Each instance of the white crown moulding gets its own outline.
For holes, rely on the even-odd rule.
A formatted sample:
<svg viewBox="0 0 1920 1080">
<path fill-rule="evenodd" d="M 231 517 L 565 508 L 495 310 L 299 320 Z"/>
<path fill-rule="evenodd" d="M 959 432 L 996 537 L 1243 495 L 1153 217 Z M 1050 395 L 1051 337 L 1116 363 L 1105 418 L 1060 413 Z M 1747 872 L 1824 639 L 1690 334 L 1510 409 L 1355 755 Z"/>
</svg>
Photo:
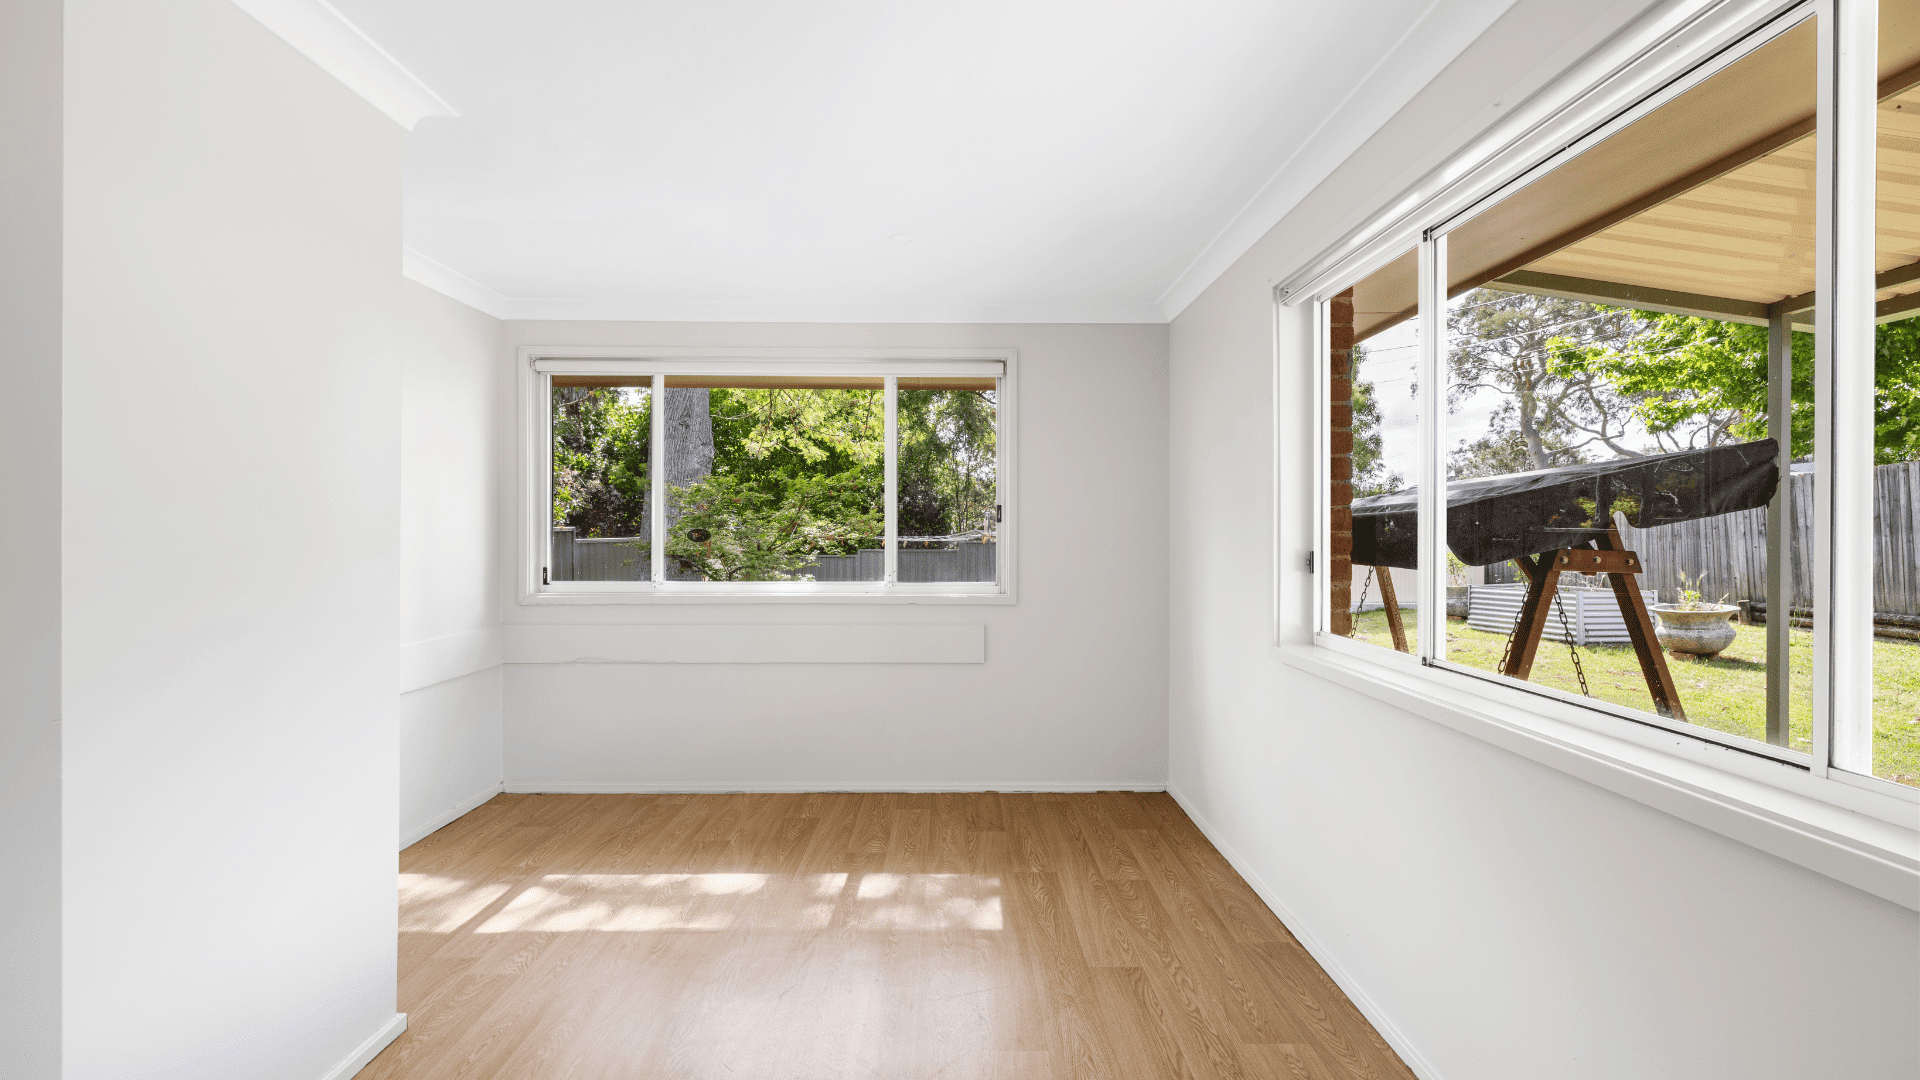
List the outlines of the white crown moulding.
<svg viewBox="0 0 1920 1080">
<path fill-rule="evenodd" d="M 516 321 L 762 322 L 830 323 L 1165 323 L 1158 306 L 1150 302 L 1061 301 L 1024 303 L 910 302 L 850 302 L 697 304 L 628 299 L 513 298 L 504 295 L 408 246 L 402 250 L 402 276 L 495 318 Z"/>
<path fill-rule="evenodd" d="M 495 318 L 504 320 L 516 318 L 513 301 L 492 289 L 410 247 L 402 246 L 402 272 L 403 276 Z"/>
<path fill-rule="evenodd" d="M 457 111 L 325 0 L 233 0 L 234 4 L 341 83 L 409 131 L 425 116 L 457 116 Z"/>
</svg>

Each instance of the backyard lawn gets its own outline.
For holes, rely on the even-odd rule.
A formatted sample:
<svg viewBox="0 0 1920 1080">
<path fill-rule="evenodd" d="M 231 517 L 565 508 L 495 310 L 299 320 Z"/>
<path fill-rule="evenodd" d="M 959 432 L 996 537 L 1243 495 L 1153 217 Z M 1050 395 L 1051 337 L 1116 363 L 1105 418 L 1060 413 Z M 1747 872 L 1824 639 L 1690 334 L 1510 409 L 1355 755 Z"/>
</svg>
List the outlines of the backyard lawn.
<svg viewBox="0 0 1920 1080">
<path fill-rule="evenodd" d="M 1765 735 L 1765 627 L 1741 625 L 1735 643 L 1713 660 L 1676 659 L 1669 653 L 1669 664 L 1691 723 L 1763 742 Z M 1911 786 L 1920 786 L 1920 644 L 1876 639 L 1873 646 L 1875 669 L 1875 775 Z M 1579 651 L 1591 693 L 1603 701 L 1651 710 L 1651 700 L 1631 646 L 1585 646 Z M 1811 633 L 1794 630 L 1790 642 L 1793 706 L 1789 732 L 1793 750 L 1810 751 L 1811 687 Z M 1448 621 L 1447 658 L 1456 663 L 1491 671 L 1498 665 L 1506 637 L 1470 629 L 1463 621 Z M 1566 644 L 1545 639 L 1539 647 L 1530 681 L 1575 694 L 1580 692 Z M 1383 611 L 1356 614 L 1354 638 L 1390 648 L 1392 644 Z M 1417 615 L 1411 611 L 1404 613 L 1409 641 L 1413 640 Z"/>
</svg>

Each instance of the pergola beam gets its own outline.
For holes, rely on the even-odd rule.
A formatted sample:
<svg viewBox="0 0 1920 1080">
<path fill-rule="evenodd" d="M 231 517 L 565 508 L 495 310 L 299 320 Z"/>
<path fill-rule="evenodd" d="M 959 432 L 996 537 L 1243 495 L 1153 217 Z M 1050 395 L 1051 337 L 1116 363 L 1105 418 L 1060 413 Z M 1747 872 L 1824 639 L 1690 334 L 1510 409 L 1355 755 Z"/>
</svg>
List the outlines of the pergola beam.
<svg viewBox="0 0 1920 1080">
<path fill-rule="evenodd" d="M 1877 291 L 1920 280 L 1920 260 L 1876 274 L 1875 287 Z M 1769 306 L 1769 310 L 1779 310 L 1793 315 L 1813 310 L 1817 297 L 1813 291 L 1785 298 Z M 1893 316 L 1912 310 L 1915 304 L 1920 304 L 1920 294 L 1890 298 L 1877 304 L 1876 316 Z M 1883 317 L 1877 321 L 1889 321 Z"/>
<path fill-rule="evenodd" d="M 1764 326 L 1769 323 L 1769 306 L 1760 303 L 1693 293 L 1523 270 L 1517 270 L 1487 283 L 1485 287 L 1558 297 L 1586 302 L 1685 315 Z"/>
<path fill-rule="evenodd" d="M 1796 330 L 1811 330 L 1808 314 L 1813 310 L 1815 298 L 1811 292 L 1789 297 L 1771 304 L 1599 280 L 1521 270 L 1486 283 L 1483 287 L 1564 298 L 1580 301 L 1768 327 L 1775 313 L 1791 317 Z M 1882 323 L 1903 319 L 1920 310 L 1920 291 L 1883 300 L 1876 303 L 1875 322 Z M 1876 291 L 1920 280 L 1920 261 L 1888 270 L 1876 276 Z"/>
</svg>

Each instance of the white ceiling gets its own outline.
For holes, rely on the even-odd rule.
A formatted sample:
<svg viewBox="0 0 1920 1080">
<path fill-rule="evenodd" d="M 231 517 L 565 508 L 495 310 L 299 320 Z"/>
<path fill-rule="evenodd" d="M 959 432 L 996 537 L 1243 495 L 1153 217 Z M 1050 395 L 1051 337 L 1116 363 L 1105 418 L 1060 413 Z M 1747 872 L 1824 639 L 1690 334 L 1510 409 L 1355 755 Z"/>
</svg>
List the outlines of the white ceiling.
<svg viewBox="0 0 1920 1080">
<path fill-rule="evenodd" d="M 337 10 L 458 114 L 421 120 L 410 135 L 405 215 L 411 274 L 506 317 L 857 320 L 1159 321 L 1170 317 L 1512 2 L 1508 0 L 976 0 L 962 5 L 873 0 L 660 3 L 655 0 L 332 0 Z"/>
</svg>

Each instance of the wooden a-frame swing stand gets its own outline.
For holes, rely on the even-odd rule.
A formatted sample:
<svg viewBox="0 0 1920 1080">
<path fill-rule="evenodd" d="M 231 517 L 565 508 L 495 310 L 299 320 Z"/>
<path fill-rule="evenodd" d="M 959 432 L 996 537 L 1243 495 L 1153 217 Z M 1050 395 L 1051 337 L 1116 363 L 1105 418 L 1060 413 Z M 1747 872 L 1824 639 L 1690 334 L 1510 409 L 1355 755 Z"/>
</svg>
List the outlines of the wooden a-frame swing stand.
<svg viewBox="0 0 1920 1080">
<path fill-rule="evenodd" d="M 1528 680 L 1557 590 L 1559 575 L 1564 572 L 1607 574 L 1657 713 L 1682 722 L 1686 719 L 1677 689 L 1655 635 L 1651 615 L 1639 590 L 1634 586 L 1642 565 L 1636 553 L 1624 550 L 1617 529 L 1610 528 L 1605 537 L 1594 541 L 1593 546 L 1568 548 L 1514 559 L 1530 580 L 1499 674 L 1521 680 Z M 1403 653 L 1410 650 L 1389 567 L 1371 567 L 1380 586 L 1383 606 L 1395 648 Z"/>
</svg>

